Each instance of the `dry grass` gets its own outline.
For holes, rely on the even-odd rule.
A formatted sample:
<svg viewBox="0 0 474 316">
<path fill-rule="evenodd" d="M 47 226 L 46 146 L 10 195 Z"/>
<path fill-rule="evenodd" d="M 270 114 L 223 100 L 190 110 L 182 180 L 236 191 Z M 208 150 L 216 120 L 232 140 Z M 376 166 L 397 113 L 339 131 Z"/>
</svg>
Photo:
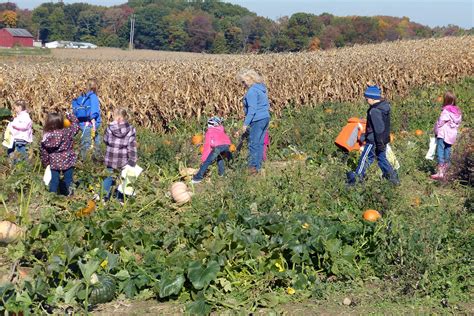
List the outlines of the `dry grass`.
<svg viewBox="0 0 474 316">
<path fill-rule="evenodd" d="M 241 100 L 245 90 L 235 79 L 236 73 L 243 68 L 254 68 L 263 74 L 267 83 L 273 111 L 277 113 L 290 104 L 296 107 L 328 101 L 353 101 L 361 99 L 365 83 L 371 80 L 382 86 L 389 99 L 393 94 L 406 95 L 413 87 L 451 82 L 474 73 L 474 36 L 376 44 L 315 53 L 252 55 L 214 55 L 141 51 L 129 52 L 111 49 L 70 51 L 60 50 L 54 52 L 55 58 L 38 58 L 8 59 L 0 66 L 3 82 L 0 86 L 0 96 L 7 105 L 17 98 L 25 98 L 31 101 L 33 117 L 37 120 L 45 112 L 52 109 L 67 109 L 73 97 L 77 95 L 87 78 L 94 77 L 98 79 L 100 100 L 107 115 L 117 106 L 126 106 L 134 113 L 135 121 L 143 126 L 156 130 L 163 130 L 173 119 L 193 119 L 212 114 L 233 115 L 242 112 Z"/>
</svg>

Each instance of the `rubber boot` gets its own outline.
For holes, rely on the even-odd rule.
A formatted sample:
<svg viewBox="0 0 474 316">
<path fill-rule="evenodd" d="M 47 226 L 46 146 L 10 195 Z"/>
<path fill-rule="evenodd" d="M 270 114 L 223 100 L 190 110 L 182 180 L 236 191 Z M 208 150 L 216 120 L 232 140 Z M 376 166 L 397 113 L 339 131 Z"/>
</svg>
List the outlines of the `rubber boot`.
<svg viewBox="0 0 474 316">
<path fill-rule="evenodd" d="M 437 168 L 437 173 L 432 175 L 431 178 L 431 179 L 436 180 L 442 180 L 444 177 L 445 164 L 439 164 Z"/>
</svg>

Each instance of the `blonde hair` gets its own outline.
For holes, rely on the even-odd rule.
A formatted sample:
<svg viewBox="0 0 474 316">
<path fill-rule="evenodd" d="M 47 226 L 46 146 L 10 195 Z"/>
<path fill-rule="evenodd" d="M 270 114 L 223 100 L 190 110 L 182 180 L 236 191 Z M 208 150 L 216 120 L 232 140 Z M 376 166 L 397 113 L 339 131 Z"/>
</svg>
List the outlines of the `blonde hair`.
<svg viewBox="0 0 474 316">
<path fill-rule="evenodd" d="M 261 75 L 254 70 L 252 69 L 244 69 L 239 72 L 239 73 L 236 78 L 240 81 L 244 83 L 248 86 L 250 86 L 256 83 L 263 83 L 263 79 Z"/>
<path fill-rule="evenodd" d="M 128 111 L 126 109 L 122 108 L 118 108 L 114 110 L 114 115 L 116 116 L 120 116 L 126 121 L 128 121 L 129 117 Z"/>
</svg>

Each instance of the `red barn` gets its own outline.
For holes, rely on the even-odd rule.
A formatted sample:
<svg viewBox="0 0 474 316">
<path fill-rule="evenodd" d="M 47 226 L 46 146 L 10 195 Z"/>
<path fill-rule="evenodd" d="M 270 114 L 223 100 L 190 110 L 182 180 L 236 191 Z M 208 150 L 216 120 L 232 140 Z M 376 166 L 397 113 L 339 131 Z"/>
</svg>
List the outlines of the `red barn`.
<svg viewBox="0 0 474 316">
<path fill-rule="evenodd" d="M 33 41 L 34 37 L 28 31 L 24 29 L 14 28 L 4 28 L 0 30 L 0 47 L 13 47 L 14 45 L 18 45 L 24 47 L 33 47 Z"/>
</svg>

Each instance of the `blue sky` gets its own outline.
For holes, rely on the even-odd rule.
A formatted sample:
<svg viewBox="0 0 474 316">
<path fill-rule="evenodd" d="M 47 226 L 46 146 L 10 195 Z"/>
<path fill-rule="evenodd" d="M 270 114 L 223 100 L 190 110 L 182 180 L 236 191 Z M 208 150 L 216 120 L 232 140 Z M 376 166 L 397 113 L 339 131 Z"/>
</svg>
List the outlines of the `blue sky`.
<svg viewBox="0 0 474 316">
<path fill-rule="evenodd" d="M 318 14 L 326 12 L 341 16 L 354 15 L 375 15 L 408 16 L 412 21 L 431 26 L 439 26 L 451 24 L 455 24 L 467 28 L 473 28 L 474 12 L 473 0 L 417 0 L 413 1 L 407 0 L 331 0 L 231 0 L 230 2 L 244 6 L 260 15 L 275 19 L 281 16 L 290 15 L 296 12 L 309 12 Z M 65 0 L 64 3 L 81 2 L 85 2 L 103 5 L 111 5 L 125 3 L 127 0 L 81 0 L 75 1 Z M 48 1 L 46 0 L 12 0 L 22 8 L 33 8 L 41 3 Z"/>
</svg>

